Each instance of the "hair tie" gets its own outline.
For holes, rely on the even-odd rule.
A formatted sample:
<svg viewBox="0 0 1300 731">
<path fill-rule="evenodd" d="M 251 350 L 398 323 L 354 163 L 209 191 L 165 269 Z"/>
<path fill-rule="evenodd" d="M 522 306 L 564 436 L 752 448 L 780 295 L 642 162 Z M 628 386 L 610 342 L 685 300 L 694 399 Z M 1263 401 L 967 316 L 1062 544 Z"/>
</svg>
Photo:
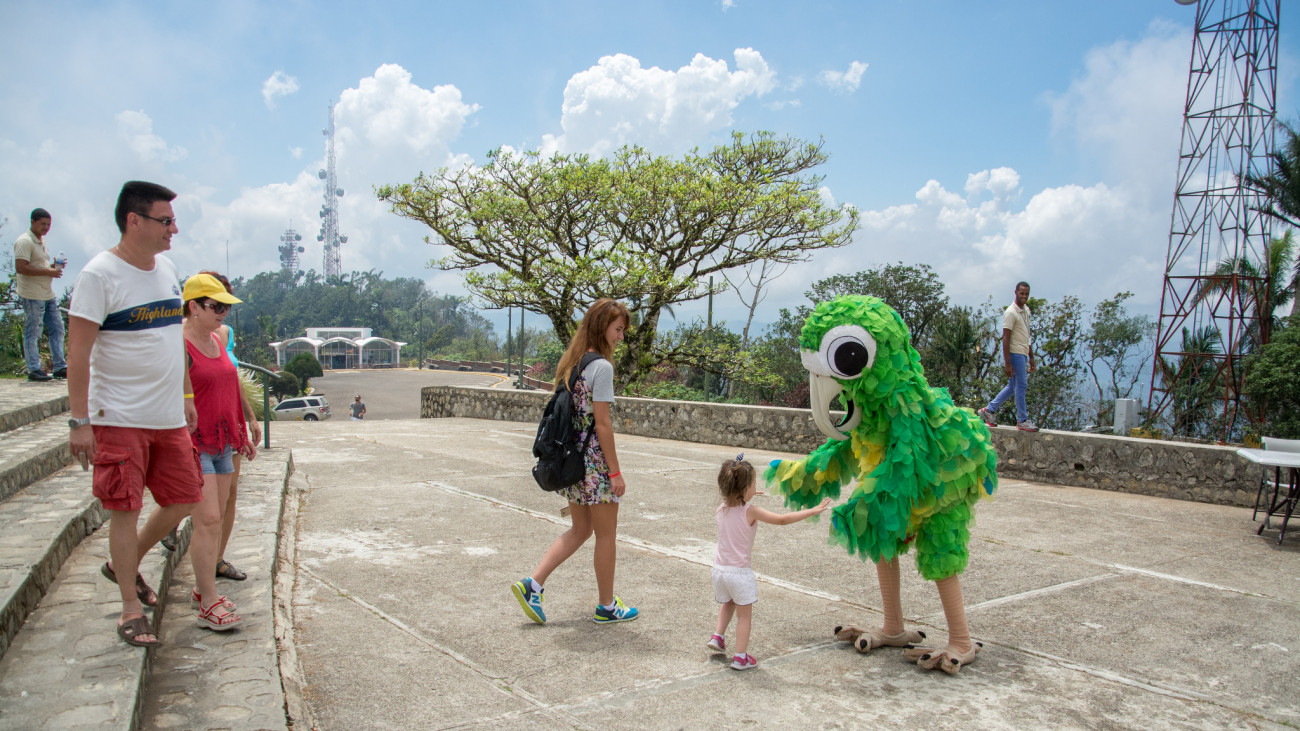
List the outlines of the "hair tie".
<svg viewBox="0 0 1300 731">
<path fill-rule="evenodd" d="M 742 452 L 737 455 L 735 459 L 735 463 L 740 463 L 744 458 L 744 453 Z"/>
</svg>

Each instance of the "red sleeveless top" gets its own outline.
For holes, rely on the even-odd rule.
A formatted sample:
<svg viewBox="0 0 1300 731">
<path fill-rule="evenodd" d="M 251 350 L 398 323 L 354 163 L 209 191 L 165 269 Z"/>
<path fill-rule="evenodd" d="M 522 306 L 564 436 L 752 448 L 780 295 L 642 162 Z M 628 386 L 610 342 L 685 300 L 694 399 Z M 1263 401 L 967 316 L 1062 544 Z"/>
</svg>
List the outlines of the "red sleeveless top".
<svg viewBox="0 0 1300 731">
<path fill-rule="evenodd" d="M 187 338 L 185 345 L 191 360 L 189 374 L 194 393 L 194 404 L 198 413 L 198 427 L 191 435 L 192 442 L 199 451 L 206 454 L 219 454 L 227 445 L 236 451 L 247 442 L 247 434 L 242 405 L 242 389 L 237 371 L 215 334 L 211 335 L 218 348 L 218 355 L 211 357 L 203 354 Z"/>
</svg>

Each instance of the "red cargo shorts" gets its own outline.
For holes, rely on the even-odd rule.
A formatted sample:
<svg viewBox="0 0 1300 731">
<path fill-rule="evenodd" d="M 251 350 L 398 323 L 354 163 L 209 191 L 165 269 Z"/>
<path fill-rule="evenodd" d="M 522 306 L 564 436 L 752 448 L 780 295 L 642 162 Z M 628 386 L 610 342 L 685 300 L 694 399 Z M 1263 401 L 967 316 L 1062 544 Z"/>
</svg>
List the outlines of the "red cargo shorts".
<svg viewBox="0 0 1300 731">
<path fill-rule="evenodd" d="M 198 455 L 186 428 L 152 429 L 93 425 L 96 449 L 94 461 L 93 494 L 107 510 L 138 511 L 143 507 L 143 490 L 147 485 L 158 506 L 201 502 L 203 482 Z"/>
</svg>

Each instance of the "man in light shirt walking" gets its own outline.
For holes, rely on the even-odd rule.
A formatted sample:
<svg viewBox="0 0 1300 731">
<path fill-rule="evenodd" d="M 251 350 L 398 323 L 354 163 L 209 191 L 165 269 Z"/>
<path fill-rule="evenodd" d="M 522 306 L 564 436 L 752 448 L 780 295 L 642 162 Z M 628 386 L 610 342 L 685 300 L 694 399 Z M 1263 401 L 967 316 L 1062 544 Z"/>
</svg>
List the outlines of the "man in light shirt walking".
<svg viewBox="0 0 1300 731">
<path fill-rule="evenodd" d="M 1017 428 L 1024 431 L 1035 432 L 1038 428 L 1028 417 L 1026 401 L 1027 376 L 1035 370 L 1030 323 L 1031 313 L 1027 305 L 1030 293 L 1030 285 L 1022 281 L 1016 285 L 1014 302 L 1004 310 L 1002 338 L 1002 349 L 1005 363 L 1004 370 L 1009 379 L 1008 383 L 987 406 L 977 412 L 981 419 L 990 427 L 998 426 L 994 415 L 1014 393 L 1017 412 Z"/>
</svg>

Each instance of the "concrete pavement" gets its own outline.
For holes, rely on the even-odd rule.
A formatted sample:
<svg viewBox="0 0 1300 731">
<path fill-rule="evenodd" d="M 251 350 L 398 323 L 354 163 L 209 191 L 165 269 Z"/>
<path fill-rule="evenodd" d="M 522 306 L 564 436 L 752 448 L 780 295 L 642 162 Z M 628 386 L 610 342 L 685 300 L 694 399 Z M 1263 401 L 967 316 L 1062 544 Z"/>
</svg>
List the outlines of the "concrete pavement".
<svg viewBox="0 0 1300 731">
<path fill-rule="evenodd" d="M 293 601 L 297 661 L 285 688 L 302 687 L 301 702 L 318 728 L 505 728 L 528 722 L 542 728 L 691 728 L 749 723 L 765 726 L 987 728 L 1274 728 L 1300 725 L 1300 538 L 1275 546 L 1276 532 L 1256 538 L 1250 510 L 1007 480 L 979 509 L 963 586 L 973 635 L 986 644 L 978 661 L 955 677 L 921 671 L 891 650 L 862 655 L 830 637 L 835 624 L 879 624 L 879 597 L 872 567 L 826 544 L 826 523 L 760 528 L 754 552 L 761 585 L 751 644 L 759 669 L 739 674 L 704 647 L 717 614 L 710 587 L 716 469 L 735 449 L 623 436 L 617 441 L 630 492 L 621 509 L 617 593 L 644 613 L 637 622 L 601 627 L 590 622 L 596 598 L 589 543 L 548 581 L 545 627 L 525 619 L 507 586 L 527 573 L 568 522 L 557 514 L 563 501 L 536 488 L 529 475 L 533 425 L 456 419 L 356 422 L 336 420 L 275 425 L 277 445 L 290 447 L 305 488 L 294 528 L 298 536 Z M 916 575 L 910 557 L 903 562 L 903 602 L 908 621 L 941 645 L 946 638 L 937 593 Z M 789 455 L 749 454 L 755 464 Z"/>
</svg>

